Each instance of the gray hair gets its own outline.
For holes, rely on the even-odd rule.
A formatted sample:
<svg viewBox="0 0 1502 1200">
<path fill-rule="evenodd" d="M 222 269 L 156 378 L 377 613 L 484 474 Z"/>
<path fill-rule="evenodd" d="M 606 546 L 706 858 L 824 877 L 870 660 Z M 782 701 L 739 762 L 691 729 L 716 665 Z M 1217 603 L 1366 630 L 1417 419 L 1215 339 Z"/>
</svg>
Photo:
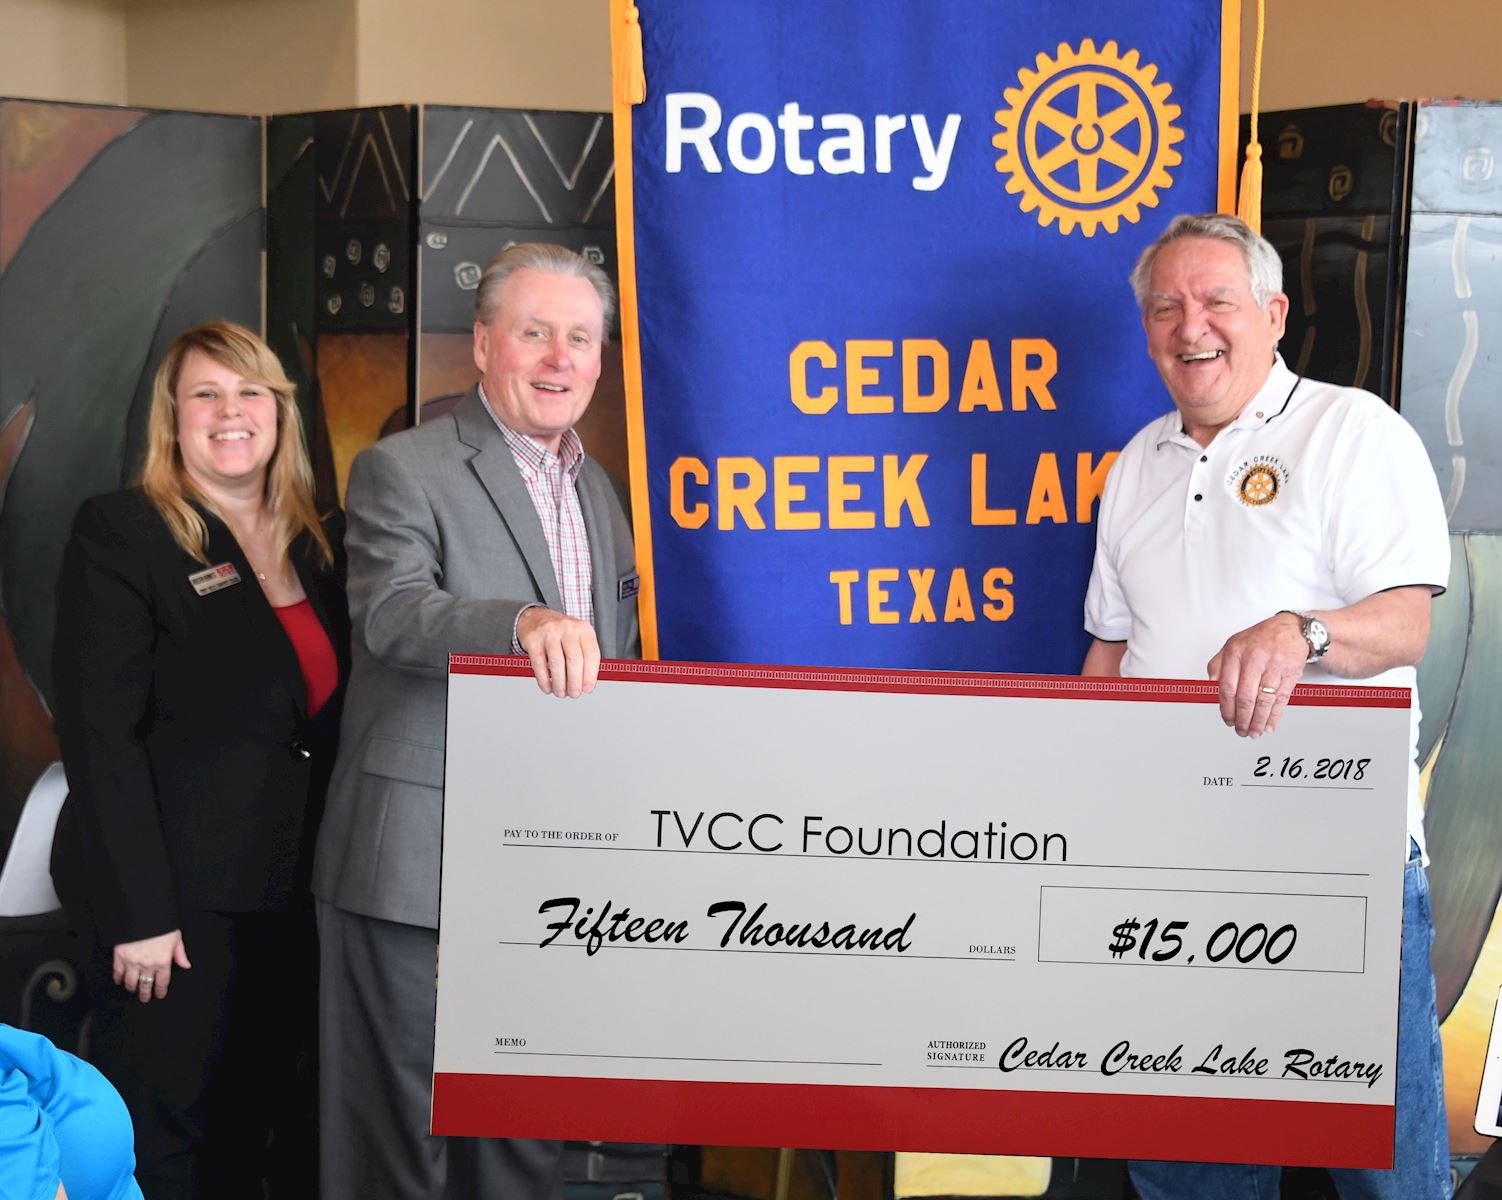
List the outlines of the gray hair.
<svg viewBox="0 0 1502 1200">
<path fill-rule="evenodd" d="M 1159 252 L 1170 243 L 1183 238 L 1196 237 L 1223 241 L 1239 247 L 1245 263 L 1253 299 L 1259 308 L 1265 309 L 1272 296 L 1282 291 L 1282 262 L 1275 248 L 1236 216 L 1213 214 L 1181 214 L 1172 220 L 1157 240 L 1142 252 L 1130 274 L 1130 283 L 1139 307 L 1144 308 L 1148 292 L 1151 272 Z"/>
<path fill-rule="evenodd" d="M 503 284 L 518 271 L 527 269 L 588 280 L 600 299 L 603 315 L 603 334 L 609 335 L 615 310 L 615 293 L 610 279 L 600 267 L 566 247 L 554 244 L 533 242 L 515 244 L 505 249 L 490 261 L 484 270 L 477 288 L 475 302 L 475 320 L 488 326 L 499 309 Z"/>
</svg>

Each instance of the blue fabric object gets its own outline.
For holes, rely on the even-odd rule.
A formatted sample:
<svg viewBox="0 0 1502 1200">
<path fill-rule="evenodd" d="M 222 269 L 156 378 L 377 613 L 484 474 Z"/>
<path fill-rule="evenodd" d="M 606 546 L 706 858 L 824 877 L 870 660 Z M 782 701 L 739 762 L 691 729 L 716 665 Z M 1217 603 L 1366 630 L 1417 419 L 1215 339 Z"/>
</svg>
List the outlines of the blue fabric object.
<svg viewBox="0 0 1502 1200">
<path fill-rule="evenodd" d="M 1135 258 L 1177 212 L 1217 209 L 1223 6 L 1209 0 L 1081 0 L 1052 4 L 843 0 L 753 6 L 655 0 L 641 12 L 646 100 L 631 110 L 633 221 L 648 516 L 661 658 L 984 671 L 1075 672 L 1087 646 L 1076 615 L 1092 562 L 1091 471 L 1166 405 L 1126 281 Z M 922 512 L 887 505 L 907 494 L 893 482 L 900 468 L 916 481 Z M 757 496 L 750 519 L 727 501 L 733 488 Z"/>
<path fill-rule="evenodd" d="M 1451 1195 L 1448 1135 L 1443 1099 L 1442 1050 L 1436 1013 L 1434 984 L 1430 961 L 1433 927 L 1428 884 L 1417 845 L 1412 843 L 1404 877 L 1404 889 L 1394 1170 L 1387 1171 L 1343 1169 L 1329 1171 L 1342 1200 L 1448 1200 Z M 1278 1200 L 1281 1167 L 1269 1166 L 1152 1162 L 1132 1162 L 1129 1172 L 1142 1200 Z"/>
<path fill-rule="evenodd" d="M 70 1200 L 140 1200 L 142 1194 L 135 1181 L 132 1127 L 123 1102 L 98 1069 L 55 1047 L 44 1037 L 0 1024 L 0 1195 L 7 1200 L 55 1200 L 60 1179 Z"/>
</svg>

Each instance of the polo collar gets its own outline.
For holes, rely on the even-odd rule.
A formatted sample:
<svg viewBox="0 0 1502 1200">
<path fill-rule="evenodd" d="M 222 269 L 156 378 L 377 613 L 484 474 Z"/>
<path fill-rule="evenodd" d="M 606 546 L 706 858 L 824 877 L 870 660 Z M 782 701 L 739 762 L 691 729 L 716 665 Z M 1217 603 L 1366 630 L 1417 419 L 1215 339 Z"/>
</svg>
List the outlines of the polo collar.
<svg viewBox="0 0 1502 1200">
<path fill-rule="evenodd" d="M 1302 379 L 1288 368 L 1281 355 L 1275 352 L 1274 360 L 1266 380 L 1257 393 L 1236 418 L 1220 431 L 1252 429 L 1265 426 L 1285 411 Z M 1176 409 L 1165 416 L 1156 444 L 1157 449 L 1171 443 L 1193 444 L 1198 450 L 1200 445 L 1185 433 L 1181 414 Z"/>
</svg>

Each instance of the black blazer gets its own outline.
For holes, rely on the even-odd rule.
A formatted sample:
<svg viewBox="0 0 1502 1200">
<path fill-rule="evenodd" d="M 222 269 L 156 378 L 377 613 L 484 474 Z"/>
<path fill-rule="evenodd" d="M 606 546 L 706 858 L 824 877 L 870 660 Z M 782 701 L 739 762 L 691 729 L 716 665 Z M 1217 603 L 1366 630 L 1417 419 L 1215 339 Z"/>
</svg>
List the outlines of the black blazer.
<svg viewBox="0 0 1502 1200">
<path fill-rule="evenodd" d="M 57 587 L 58 618 L 54 641 L 55 714 L 70 793 L 59 818 L 52 859 L 54 881 L 62 901 L 107 946 L 180 929 L 182 909 L 258 912 L 282 910 L 307 889 L 313 839 L 334 754 L 348 661 L 349 634 L 341 549 L 333 570 L 320 566 L 310 538 L 293 545 L 291 560 L 339 658 L 339 689 L 311 721 L 307 715 L 306 686 L 295 652 L 234 537 L 222 522 L 206 512 L 209 564 L 233 563 L 241 582 L 201 596 L 189 580 L 205 567 L 178 547 L 161 516 L 138 489 L 88 499 L 75 520 Z M 343 530 L 336 518 L 324 526 L 337 550 Z"/>
</svg>

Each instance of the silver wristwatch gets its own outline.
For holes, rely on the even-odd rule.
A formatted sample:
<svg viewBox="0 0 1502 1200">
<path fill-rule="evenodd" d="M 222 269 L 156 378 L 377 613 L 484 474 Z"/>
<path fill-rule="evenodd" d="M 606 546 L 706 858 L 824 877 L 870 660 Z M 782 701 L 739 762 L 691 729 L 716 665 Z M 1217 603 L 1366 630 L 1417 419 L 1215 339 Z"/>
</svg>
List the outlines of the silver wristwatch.
<svg viewBox="0 0 1502 1200">
<path fill-rule="evenodd" d="M 1323 620 L 1311 613 L 1294 610 L 1281 610 L 1299 618 L 1301 625 L 1301 631 L 1309 650 L 1306 663 L 1316 662 L 1327 653 L 1331 645 L 1331 635 L 1328 627 Z"/>
</svg>

